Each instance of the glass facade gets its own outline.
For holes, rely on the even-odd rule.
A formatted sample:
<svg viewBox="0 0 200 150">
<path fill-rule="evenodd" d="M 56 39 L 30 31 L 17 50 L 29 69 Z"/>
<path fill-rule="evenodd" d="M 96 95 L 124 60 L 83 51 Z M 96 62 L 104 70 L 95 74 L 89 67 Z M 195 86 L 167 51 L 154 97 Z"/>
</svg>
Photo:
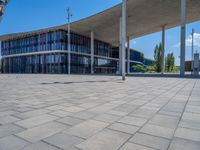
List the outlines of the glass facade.
<svg viewBox="0 0 200 150">
<path fill-rule="evenodd" d="M 154 66 L 155 65 L 155 61 L 153 60 L 144 58 L 144 65 L 147 66 Z"/>
<path fill-rule="evenodd" d="M 2 72 L 5 73 L 68 73 L 68 69 L 67 38 L 67 32 L 62 30 L 58 30 L 45 33 L 37 34 L 25 37 L 1 42 L 1 55 L 3 56 L 2 65 L 3 67 Z M 90 38 L 74 33 L 71 33 L 71 73 L 84 74 L 89 74 L 91 70 L 91 57 Z M 101 56 L 108 63 L 104 64 L 95 62 L 95 73 L 116 73 L 117 66 L 112 66 L 114 69 L 109 66 L 117 64 L 117 60 L 113 58 L 118 58 L 119 54 L 117 49 L 113 49 L 111 45 L 101 41 L 95 40 L 94 43 L 94 59 L 99 60 Z M 112 61 L 109 59 L 113 59 Z"/>
<path fill-rule="evenodd" d="M 105 59 L 99 58 L 95 58 L 95 72 L 98 73 L 106 73 L 108 74 L 116 72 L 115 73 L 117 72 L 118 65 L 118 61 L 114 60 Z"/>
<path fill-rule="evenodd" d="M 67 54 L 61 54 L 57 53 L 59 54 L 50 54 L 36 55 L 24 56 L 16 57 L 4 58 L 2 62 L 3 69 L 3 73 L 66 73 L 68 72 L 67 63 L 67 58 L 68 60 Z"/>
<path fill-rule="evenodd" d="M 2 73 L 49 73 L 68 74 L 68 69 L 67 32 L 63 30 L 57 30 L 44 33 L 36 34 L 16 39 L 13 39 L 1 42 L 2 68 Z M 71 73 L 76 74 L 89 74 L 91 71 L 91 49 L 90 47 L 91 43 L 90 38 L 71 32 L 71 37 Z M 113 47 L 109 44 L 98 40 L 94 40 L 94 72 L 99 74 L 104 73 L 111 74 L 115 74 L 118 72 L 119 64 L 119 47 Z M 130 52 L 130 60 L 135 61 L 142 63 L 144 62 L 144 57 L 143 53 L 132 50 Z"/>
<path fill-rule="evenodd" d="M 143 63 L 144 61 L 144 54 L 142 52 L 134 51 L 136 50 L 131 50 L 130 53 L 130 60 L 139 62 Z"/>
</svg>

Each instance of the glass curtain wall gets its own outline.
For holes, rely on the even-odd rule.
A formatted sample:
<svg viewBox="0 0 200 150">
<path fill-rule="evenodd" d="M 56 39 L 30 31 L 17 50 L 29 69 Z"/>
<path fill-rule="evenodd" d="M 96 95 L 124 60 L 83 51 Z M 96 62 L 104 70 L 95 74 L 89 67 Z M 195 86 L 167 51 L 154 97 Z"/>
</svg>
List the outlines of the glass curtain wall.
<svg viewBox="0 0 200 150">
<path fill-rule="evenodd" d="M 3 72 L 6 73 L 68 73 L 67 56 L 67 32 L 62 30 L 58 30 L 45 33 L 37 34 L 21 38 L 4 41 L 1 42 L 1 46 L 2 50 L 1 52 L 2 56 L 14 55 L 19 54 L 24 54 L 21 56 L 12 56 L 3 58 Z M 90 73 L 91 67 L 91 55 L 90 38 L 75 33 L 71 33 L 71 73 L 86 74 Z M 94 45 L 95 65 L 95 73 L 116 73 L 118 66 L 118 62 L 119 52 L 118 47 L 114 48 L 109 44 L 95 39 Z M 34 54 L 34 52 L 44 52 L 44 54 Z M 63 53 L 55 52 L 58 50 L 63 50 Z"/>
<path fill-rule="evenodd" d="M 65 38 L 66 36 L 64 31 L 51 31 L 53 32 L 44 33 L 31 36 L 14 40 L 2 41 L 1 46 L 2 50 L 1 55 L 2 53 L 2 56 L 18 54 L 27 53 L 37 52 L 41 51 L 58 50 L 65 50 L 66 48 L 66 41 L 65 43 L 66 38 Z"/>
<path fill-rule="evenodd" d="M 59 54 L 46 54 L 40 55 L 24 56 L 18 57 L 4 58 L 3 61 L 3 73 L 66 73 L 68 72 L 67 63 L 67 58 L 68 60 L 67 54 L 61 54 L 57 53 Z"/>
</svg>

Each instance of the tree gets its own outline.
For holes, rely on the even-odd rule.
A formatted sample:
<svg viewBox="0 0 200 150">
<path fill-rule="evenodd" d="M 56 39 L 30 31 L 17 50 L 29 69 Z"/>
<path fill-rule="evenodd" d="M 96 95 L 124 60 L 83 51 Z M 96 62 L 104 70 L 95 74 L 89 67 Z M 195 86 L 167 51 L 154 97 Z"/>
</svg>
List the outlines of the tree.
<svg viewBox="0 0 200 150">
<path fill-rule="evenodd" d="M 132 67 L 138 72 L 145 72 L 146 71 L 145 67 L 139 64 L 135 65 Z"/>
<path fill-rule="evenodd" d="M 158 46 L 157 44 L 154 50 L 154 54 L 155 64 L 155 69 L 157 72 L 161 72 L 162 57 L 162 45 L 161 42 Z"/>
<path fill-rule="evenodd" d="M 165 66 L 167 72 L 172 72 L 174 70 L 175 62 L 175 58 L 173 54 L 174 53 L 170 53 L 166 55 L 168 56 L 165 58 L 165 63 L 166 61 Z"/>
</svg>

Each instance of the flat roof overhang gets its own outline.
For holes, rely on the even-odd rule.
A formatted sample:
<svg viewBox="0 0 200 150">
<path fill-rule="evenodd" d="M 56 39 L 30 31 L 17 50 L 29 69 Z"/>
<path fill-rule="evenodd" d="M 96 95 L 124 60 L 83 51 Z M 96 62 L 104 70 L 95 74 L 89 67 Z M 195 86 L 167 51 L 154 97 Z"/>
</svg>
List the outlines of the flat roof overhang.
<svg viewBox="0 0 200 150">
<path fill-rule="evenodd" d="M 139 37 L 145 35 L 161 31 L 163 25 L 167 29 L 169 29 L 180 25 L 181 21 L 181 0 L 127 0 L 127 35 L 130 39 Z M 95 15 L 91 16 L 75 22 L 71 23 L 71 30 L 75 32 L 89 37 L 92 30 L 96 39 L 107 42 L 115 46 L 119 46 L 119 35 L 120 25 L 119 20 L 121 16 L 121 4 L 113 7 Z M 187 23 L 189 23 L 200 20 L 200 0 L 187 0 L 187 15 L 186 19 Z M 59 26 L 30 32 L 18 33 L 0 36 L 0 40 L 2 41 L 10 39 L 13 39 L 34 34 L 60 29 L 65 30 L 67 29 L 67 25 Z"/>
</svg>

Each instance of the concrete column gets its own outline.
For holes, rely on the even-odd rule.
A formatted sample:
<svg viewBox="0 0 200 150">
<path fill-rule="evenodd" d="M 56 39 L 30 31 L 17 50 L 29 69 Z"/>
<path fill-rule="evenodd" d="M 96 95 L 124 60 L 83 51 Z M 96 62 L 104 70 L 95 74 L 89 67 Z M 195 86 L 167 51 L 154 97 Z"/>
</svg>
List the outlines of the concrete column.
<svg viewBox="0 0 200 150">
<path fill-rule="evenodd" d="M 120 18 L 119 23 L 120 28 L 119 33 L 119 73 L 121 76 L 122 72 L 122 18 Z"/>
<path fill-rule="evenodd" d="M 191 54 L 191 74 L 193 74 L 194 62 L 194 29 L 192 29 L 192 41 Z"/>
<path fill-rule="evenodd" d="M 68 23 L 67 27 L 68 35 L 68 74 L 71 74 L 71 30 L 70 23 L 71 19 L 70 21 L 72 15 L 69 8 L 67 10 L 67 17 Z"/>
<path fill-rule="evenodd" d="M 11 58 L 10 57 L 8 58 L 9 62 L 9 73 L 13 73 L 11 72 L 12 68 L 11 63 Z"/>
<path fill-rule="evenodd" d="M 3 66 L 4 59 L 2 58 L 0 63 L 1 63 L 0 73 L 4 73 L 4 64 Z"/>
<path fill-rule="evenodd" d="M 70 29 L 70 24 L 68 24 L 68 74 L 71 74 L 71 42 Z"/>
<path fill-rule="evenodd" d="M 94 32 L 91 32 L 91 74 L 94 74 Z"/>
<path fill-rule="evenodd" d="M 186 36 L 186 0 L 181 0 L 181 44 L 180 49 L 181 47 L 180 52 L 180 76 L 184 76 L 185 74 L 185 46 L 186 48 L 185 42 L 186 38 L 185 40 Z"/>
<path fill-rule="evenodd" d="M 130 72 L 130 40 L 128 36 L 127 41 L 127 74 L 131 73 Z"/>
<path fill-rule="evenodd" d="M 162 29 L 162 57 L 161 70 L 161 74 L 164 74 L 165 68 L 165 26 L 163 26 Z"/>
<path fill-rule="evenodd" d="M 123 0 L 122 7 L 122 80 L 125 80 L 126 75 L 125 70 L 125 60 L 126 48 L 125 44 L 126 46 L 126 0 Z"/>
</svg>

